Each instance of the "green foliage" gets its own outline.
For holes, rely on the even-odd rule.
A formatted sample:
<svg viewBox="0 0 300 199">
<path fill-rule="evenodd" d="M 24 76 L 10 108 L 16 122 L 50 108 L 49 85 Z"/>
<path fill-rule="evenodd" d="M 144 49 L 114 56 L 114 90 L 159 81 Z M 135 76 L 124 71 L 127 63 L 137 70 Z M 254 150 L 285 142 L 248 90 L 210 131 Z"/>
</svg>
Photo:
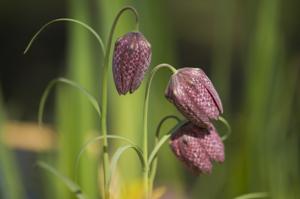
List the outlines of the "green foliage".
<svg viewBox="0 0 300 199">
<path fill-rule="evenodd" d="M 181 198 L 181 194 L 189 198 L 232 198 L 243 193 L 250 193 L 235 199 L 267 197 L 266 193 L 256 191 L 266 191 L 271 198 L 296 198 L 300 195 L 299 148 L 299 87 L 299 52 L 293 53 L 289 46 L 288 32 L 295 28 L 284 24 L 284 8 L 293 1 L 270 0 L 254 1 L 248 0 L 242 3 L 235 0 L 196 1 L 186 2 L 176 0 L 170 3 L 157 0 L 149 1 L 120 1 L 103 0 L 95 2 L 95 9 L 91 12 L 89 1 L 67 1 L 69 17 L 51 21 L 40 29 L 30 42 L 24 52 L 25 54 L 35 39 L 48 25 L 58 22 L 72 22 L 68 27 L 67 68 L 66 75 L 68 79 L 60 78 L 51 82 L 44 94 L 40 105 L 39 120 L 41 121 L 47 97 L 52 87 L 58 83 L 63 83 L 76 89 L 70 89 L 66 87 L 58 87 L 56 94 L 56 125 L 59 136 L 59 146 L 53 163 L 57 169 L 71 179 L 66 178 L 48 165 L 39 162 L 39 165 L 65 182 L 68 188 L 75 193 L 81 188 L 91 199 L 100 197 L 101 182 L 98 182 L 98 160 L 101 150 L 86 150 L 90 145 L 103 140 L 103 136 L 98 136 L 101 111 L 97 101 L 102 96 L 89 93 L 99 93 L 102 61 L 105 47 L 96 30 L 103 33 L 104 38 L 108 38 L 108 31 L 117 11 L 127 3 L 135 6 L 140 13 L 141 29 L 153 46 L 153 66 L 162 61 L 176 65 L 177 59 L 189 63 L 181 63 L 183 67 L 190 63 L 206 67 L 223 101 L 225 115 L 229 117 L 233 133 L 226 141 L 226 159 L 224 164 L 215 168 L 210 176 L 194 176 L 183 169 L 164 145 L 171 136 L 168 132 L 174 122 L 160 127 L 159 121 L 166 115 L 177 113 L 162 96 L 170 74 L 166 72 L 157 76 L 152 87 L 149 109 L 149 137 L 154 138 L 158 126 L 163 135 L 156 134 L 156 138 L 152 140 L 150 146 L 154 146 L 147 163 L 151 170 L 151 181 L 157 176 L 158 184 L 165 184 L 168 191 Z M 120 169 L 119 183 L 130 183 L 140 179 L 140 168 L 141 153 L 139 147 L 142 142 L 142 110 L 145 88 L 145 83 L 135 94 L 119 97 L 113 84 L 111 71 L 107 71 L 109 75 L 108 122 L 108 132 L 118 132 L 117 135 L 108 135 L 108 140 L 116 140 L 109 149 L 116 152 L 112 160 L 113 170 Z M 25 198 L 24 192 L 13 153 L 2 142 L 1 137 L 0 152 L 1 193 L 2 198 Z M 45 182 L 47 186 L 46 197 L 67 199 L 75 197 L 65 187 L 61 187 L 59 181 L 47 178 Z M 114 39 L 135 28 L 132 14 L 125 14 L 118 25 Z M 2 137 L 3 129 L 3 109 L 0 107 L 0 132 Z M 138 154 L 138 158 L 131 154 L 123 153 L 132 147 Z M 194 52 L 185 52 L 186 48 L 181 49 L 187 42 Z M 97 47 L 93 41 L 90 33 L 96 37 Z M 157 165 L 157 156 L 165 158 L 159 158 L 161 164 Z M 128 144 L 117 148 L 124 141 Z M 285 15 L 298 16 L 291 12 Z M 93 24 L 94 30 L 86 24 Z M 58 186 L 51 187 L 52 182 Z M 131 142 L 138 143 L 137 147 Z"/>
<path fill-rule="evenodd" d="M 81 190 L 79 186 L 71 180 L 62 174 L 54 168 L 48 164 L 44 162 L 39 161 L 38 163 L 37 161 L 37 166 L 47 171 L 53 175 L 54 176 L 58 178 L 60 182 L 64 183 L 73 194 L 79 199 L 85 199 L 85 197 Z"/>
<path fill-rule="evenodd" d="M 0 177 L 1 175 L 0 182 L 0 198 L 11 199 L 25 199 L 25 191 L 22 182 L 19 169 L 16 161 L 15 158 L 14 152 L 9 149 L 4 142 L 4 125 L 5 121 L 4 114 L 4 107 L 2 103 L 2 97 L 1 88 L 0 90 Z"/>
</svg>

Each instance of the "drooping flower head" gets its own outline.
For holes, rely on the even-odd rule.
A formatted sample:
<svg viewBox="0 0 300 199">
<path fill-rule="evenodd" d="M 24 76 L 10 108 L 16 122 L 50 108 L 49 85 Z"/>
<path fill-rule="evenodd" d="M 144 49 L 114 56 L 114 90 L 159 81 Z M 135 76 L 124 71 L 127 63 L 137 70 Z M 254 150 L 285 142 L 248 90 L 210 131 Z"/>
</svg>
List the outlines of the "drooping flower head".
<svg viewBox="0 0 300 199">
<path fill-rule="evenodd" d="M 121 37 L 116 41 L 114 50 L 113 59 L 113 74 L 114 80 L 118 93 L 124 95 L 128 92 L 132 93 L 139 87 L 150 64 L 152 52 L 151 51 L 151 46 L 142 33 L 138 32 L 129 32 Z"/>
<path fill-rule="evenodd" d="M 211 123 L 209 128 L 202 128 L 197 126 L 190 122 L 187 122 L 177 129 L 173 134 L 170 141 L 170 145 L 172 150 L 175 154 L 177 158 L 181 160 L 187 167 L 193 170 L 196 174 L 203 173 L 210 173 L 212 169 L 212 165 L 211 161 L 215 161 L 221 163 L 225 160 L 224 147 L 223 143 L 215 128 Z"/>
<path fill-rule="evenodd" d="M 180 112 L 189 120 L 200 127 L 208 127 L 211 119 L 217 119 L 219 115 L 223 112 L 222 104 L 218 94 L 214 87 L 212 83 L 206 75 L 201 69 L 197 68 L 182 68 L 172 75 L 165 93 L 166 98 L 175 105 Z"/>
</svg>

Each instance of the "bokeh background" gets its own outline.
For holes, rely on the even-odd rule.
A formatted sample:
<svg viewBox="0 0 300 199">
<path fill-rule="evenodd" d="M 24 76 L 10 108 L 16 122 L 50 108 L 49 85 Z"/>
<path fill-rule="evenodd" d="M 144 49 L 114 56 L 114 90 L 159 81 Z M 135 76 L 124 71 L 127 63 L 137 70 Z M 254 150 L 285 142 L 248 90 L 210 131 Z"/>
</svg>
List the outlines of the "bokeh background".
<svg viewBox="0 0 300 199">
<path fill-rule="evenodd" d="M 99 119 L 87 100 L 72 88 L 59 86 L 52 92 L 47 102 L 44 118 L 47 127 L 41 131 L 37 126 L 37 113 L 40 97 L 48 82 L 57 77 L 67 77 L 80 83 L 99 99 L 101 68 L 103 58 L 96 40 L 85 30 L 77 25 L 62 23 L 47 28 L 33 45 L 29 53 L 24 56 L 22 52 L 33 35 L 41 26 L 52 19 L 63 17 L 69 17 L 81 20 L 96 29 L 105 40 L 114 17 L 118 10 L 126 5 L 134 5 L 140 14 L 140 29 L 152 44 L 153 54 L 152 67 L 160 63 L 169 63 L 177 67 L 200 67 L 204 69 L 213 82 L 221 97 L 224 107 L 224 114 L 233 128 L 233 134 L 225 141 L 226 151 L 226 162 L 221 165 L 215 164 L 212 174 L 196 176 L 191 173 L 175 158 L 168 146 L 164 146 L 159 156 L 158 170 L 155 187 L 164 187 L 166 191 L 162 198 L 182 199 L 186 198 L 205 199 L 222 198 L 226 199 L 250 192 L 270 192 L 270 198 L 291 199 L 300 197 L 299 150 L 300 76 L 300 2 L 296 0 L 191 0 L 187 1 L 173 0 L 151 0 L 146 1 L 128 0 L 105 0 L 33 1 L 1 0 L 0 5 L 0 54 L 1 58 L 0 77 L 1 104 L 0 109 L 0 199 L 75 198 L 63 184 L 35 166 L 36 160 L 43 160 L 57 168 L 61 173 L 73 179 L 77 173 L 82 190 L 92 199 L 100 197 L 99 188 L 102 174 L 97 165 L 100 155 L 100 146 L 96 144 L 89 148 L 82 158 L 79 170 L 74 171 L 74 163 L 81 146 L 90 138 L 99 135 Z M 139 90 L 132 95 L 118 97 L 110 75 L 109 104 L 109 132 L 126 136 L 141 144 L 143 104 L 145 82 Z M 154 131 L 160 119 L 169 114 L 175 114 L 182 117 L 163 96 L 170 75 L 169 71 L 162 71 L 155 79 L 150 101 L 150 131 L 149 139 L 153 140 Z M 135 198 L 131 193 L 140 191 L 141 168 L 135 155 L 129 151 L 121 160 L 113 189 L 117 192 L 123 189 L 129 198 Z M 130 13 L 124 15 L 117 27 L 115 39 L 134 28 L 134 18 Z M 123 143 L 112 142 L 111 153 Z M 175 124 L 170 121 L 164 128 L 165 132 Z M 219 125 L 220 135 L 226 130 Z"/>
</svg>

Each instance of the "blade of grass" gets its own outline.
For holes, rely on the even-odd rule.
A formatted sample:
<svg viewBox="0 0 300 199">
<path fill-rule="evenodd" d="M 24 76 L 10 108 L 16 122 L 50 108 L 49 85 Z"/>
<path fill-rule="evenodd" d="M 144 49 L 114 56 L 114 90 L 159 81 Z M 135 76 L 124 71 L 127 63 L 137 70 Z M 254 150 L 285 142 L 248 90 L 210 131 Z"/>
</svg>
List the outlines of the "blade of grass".
<svg viewBox="0 0 300 199">
<path fill-rule="evenodd" d="M 60 18 L 52 20 L 44 25 L 37 31 L 28 44 L 23 53 L 26 54 L 29 50 L 33 43 L 41 33 L 42 31 L 52 24 L 59 22 L 69 22 L 81 25 L 83 27 L 89 31 L 94 35 L 98 42 L 101 48 L 103 55 L 105 52 L 105 48 L 103 42 L 101 38 L 95 30 L 88 25 L 80 21 L 74 19 L 66 18 Z"/>
<path fill-rule="evenodd" d="M 268 123 L 267 128 L 268 145 L 270 146 L 267 151 L 267 155 L 266 157 L 267 161 L 272 163 L 268 168 L 268 178 L 270 186 L 270 190 L 272 194 L 272 198 L 293 198 L 299 193 L 290 185 L 291 181 L 291 176 L 299 176 L 297 161 L 299 161 L 298 151 L 297 136 L 299 136 L 298 132 L 291 129 L 293 118 L 293 112 L 295 109 L 295 98 L 299 83 L 299 72 L 298 63 L 294 64 L 283 64 L 288 67 L 280 67 L 275 75 L 274 85 L 272 89 L 273 92 L 272 99 L 274 99 L 270 105 L 270 111 L 280 107 L 281 111 L 273 113 L 273 116 Z M 300 182 L 299 178 L 295 177 L 293 181 L 293 186 L 299 186 Z M 279 173 L 276 175 L 273 173 Z"/>
<path fill-rule="evenodd" d="M 119 147 L 113 156 L 111 162 L 111 174 L 108 183 L 110 184 L 112 179 L 112 175 L 115 173 L 117 166 L 117 164 L 122 154 L 128 150 L 129 149 L 133 149 L 136 153 L 137 154 L 141 164 L 143 170 L 145 167 L 145 161 L 143 157 L 143 153 L 141 149 L 136 145 L 124 145 L 126 146 Z"/>
<path fill-rule="evenodd" d="M 95 137 L 96 131 L 94 129 L 100 127 L 96 122 L 99 120 L 92 108 L 83 95 L 68 90 L 64 88 L 59 88 L 57 98 L 57 110 L 56 121 L 58 126 L 58 130 L 60 134 L 58 167 L 60 171 L 64 173 L 68 176 L 73 176 L 74 172 L 74 160 L 78 152 L 85 141 L 91 137 Z M 68 31 L 67 62 L 67 77 L 80 84 L 92 93 L 96 93 L 96 97 L 98 97 L 98 85 L 96 80 L 100 75 L 96 72 L 99 67 L 94 60 L 94 53 L 97 54 L 97 59 L 101 58 L 101 52 L 98 47 L 94 49 L 90 34 L 79 26 L 69 25 Z M 82 188 L 91 199 L 99 198 L 99 189 L 97 173 L 98 169 L 98 159 L 99 151 L 84 156 L 80 164 L 80 169 L 78 173 L 79 178 L 79 182 Z M 68 2 L 69 18 L 75 18 L 89 25 L 91 20 L 90 1 L 79 1 L 73 0 Z M 61 190 L 58 186 L 59 192 L 59 198 L 67 199 L 72 197 L 66 190 Z"/>
<path fill-rule="evenodd" d="M 38 119 L 39 125 L 41 125 L 46 101 L 52 88 L 57 84 L 59 83 L 63 83 L 75 88 L 76 89 L 78 89 L 82 94 L 86 96 L 86 97 L 92 105 L 100 117 L 101 117 L 101 113 L 99 105 L 95 97 L 90 94 L 87 90 L 77 83 L 68 79 L 64 78 L 58 78 L 49 82 L 49 83 L 42 95 L 40 102 L 38 114 Z"/>
<path fill-rule="evenodd" d="M 82 192 L 80 186 L 75 183 L 71 180 L 59 172 L 54 168 L 48 164 L 44 162 L 39 161 L 38 163 L 37 161 L 37 166 L 47 171 L 58 178 L 61 182 L 65 184 L 72 193 L 79 199 L 84 199 L 86 198 Z"/>
<path fill-rule="evenodd" d="M 266 152 L 270 146 L 266 124 L 269 123 L 271 116 L 269 112 L 271 103 L 273 99 L 271 98 L 272 92 L 272 87 L 274 80 L 274 74 L 278 67 L 283 56 L 280 52 L 279 40 L 280 0 L 271 1 L 269 0 L 262 0 L 258 5 L 255 28 L 256 31 L 252 34 L 250 48 L 246 68 L 246 81 L 245 107 L 244 118 L 242 127 L 245 131 L 245 150 L 243 155 L 247 157 L 246 161 L 244 163 L 246 167 L 246 177 L 247 181 L 244 185 L 245 191 L 268 188 L 268 173 L 265 172 L 269 163 L 266 160 Z"/>
<path fill-rule="evenodd" d="M 77 176 L 78 170 L 80 159 L 85 150 L 91 145 L 99 141 L 102 141 L 104 137 L 103 136 L 99 136 L 95 138 L 92 138 L 83 145 L 78 154 L 76 159 L 75 166 L 75 181 L 77 181 Z M 113 139 L 123 141 L 125 141 L 131 144 L 132 145 L 134 145 L 134 143 L 130 140 L 125 137 L 116 135 L 107 135 L 108 140 L 109 139 Z"/>
<path fill-rule="evenodd" d="M 176 121 L 176 122 L 180 122 L 180 120 L 177 116 L 171 115 L 167 115 L 169 116 L 164 117 L 160 122 L 157 127 L 156 133 L 155 136 L 155 143 L 153 144 L 157 145 L 159 141 L 160 137 L 160 133 L 161 133 L 162 126 L 167 120 L 171 120 L 172 119 Z M 152 165 L 148 165 L 151 166 L 150 171 L 150 190 L 153 190 L 153 185 L 157 170 L 158 158 L 157 156 L 156 156 L 153 161 Z"/>
<path fill-rule="evenodd" d="M 174 131 L 175 131 L 187 121 L 183 121 L 181 122 L 180 122 L 174 127 L 166 134 L 162 136 L 155 146 L 151 153 L 150 152 L 149 158 L 147 163 L 149 166 L 150 168 L 150 166 L 153 162 L 153 161 L 157 155 L 157 153 L 158 153 L 160 149 L 163 145 L 171 136 Z"/>
</svg>

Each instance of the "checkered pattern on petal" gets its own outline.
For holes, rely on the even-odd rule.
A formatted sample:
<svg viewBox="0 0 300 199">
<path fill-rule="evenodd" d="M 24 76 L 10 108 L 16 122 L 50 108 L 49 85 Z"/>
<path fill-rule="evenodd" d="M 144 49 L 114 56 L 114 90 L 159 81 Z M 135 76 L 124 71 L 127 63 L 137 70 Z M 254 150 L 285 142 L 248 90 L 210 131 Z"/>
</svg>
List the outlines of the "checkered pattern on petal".
<svg viewBox="0 0 300 199">
<path fill-rule="evenodd" d="M 182 114 L 189 120 L 200 127 L 208 127 L 211 119 L 218 119 L 219 114 L 223 112 L 222 104 L 220 99 L 210 80 L 201 69 L 195 68 L 182 68 L 172 75 L 165 93 L 166 98 L 173 103 Z"/>
<path fill-rule="evenodd" d="M 118 39 L 115 44 L 114 52 L 113 57 L 113 75 L 116 87 L 119 94 L 125 94 L 128 92 L 132 93 L 139 87 L 143 79 L 145 74 L 149 67 L 151 61 L 151 57 L 152 53 L 150 44 L 143 35 L 139 32 L 129 32 L 123 36 Z"/>
<path fill-rule="evenodd" d="M 182 161 L 185 165 L 196 173 L 210 173 L 212 169 L 212 165 L 211 161 L 224 162 L 224 146 L 222 141 L 215 129 L 212 125 L 208 128 L 202 128 L 197 126 L 190 122 L 187 122 L 175 131 L 172 136 L 170 142 L 170 146 L 176 157 Z"/>
</svg>

